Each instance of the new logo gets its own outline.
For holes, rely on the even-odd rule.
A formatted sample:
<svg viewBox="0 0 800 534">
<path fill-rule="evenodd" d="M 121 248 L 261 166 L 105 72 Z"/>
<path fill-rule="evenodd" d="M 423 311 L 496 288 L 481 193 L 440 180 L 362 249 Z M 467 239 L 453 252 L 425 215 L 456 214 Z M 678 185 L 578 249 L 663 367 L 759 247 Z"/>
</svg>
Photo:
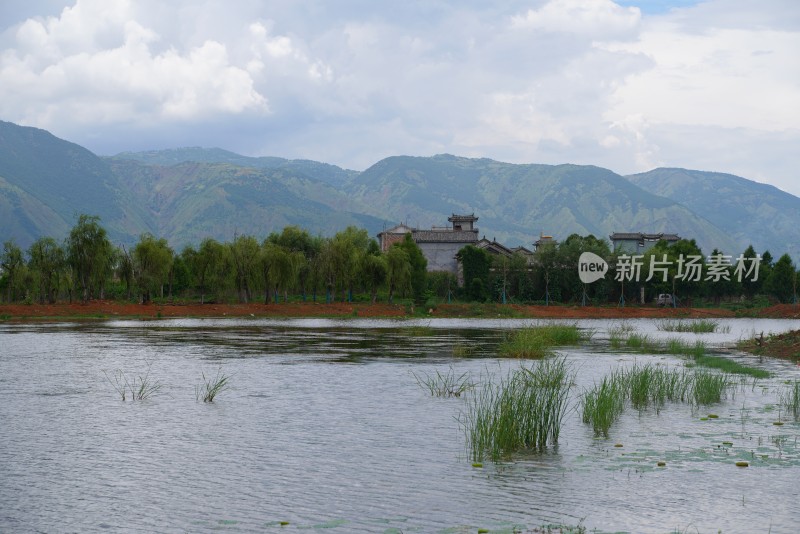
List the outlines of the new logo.
<svg viewBox="0 0 800 534">
<path fill-rule="evenodd" d="M 579 258 L 578 267 L 580 280 L 584 283 L 592 283 L 604 277 L 609 268 L 607 262 L 599 256 L 591 252 L 583 252 Z"/>
</svg>

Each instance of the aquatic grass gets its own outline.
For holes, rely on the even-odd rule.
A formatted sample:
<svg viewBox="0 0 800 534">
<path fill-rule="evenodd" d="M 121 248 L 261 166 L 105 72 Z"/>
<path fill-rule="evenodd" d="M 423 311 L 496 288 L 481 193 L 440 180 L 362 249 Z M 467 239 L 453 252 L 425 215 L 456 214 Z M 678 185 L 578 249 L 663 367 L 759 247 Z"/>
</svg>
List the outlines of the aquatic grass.
<svg viewBox="0 0 800 534">
<path fill-rule="evenodd" d="M 666 320 L 656 323 L 657 329 L 662 331 L 675 332 L 708 333 L 718 332 L 730 333 L 730 325 L 721 326 L 718 321 L 709 319 L 689 320 L 680 319 L 676 321 L 672 320 Z"/>
<path fill-rule="evenodd" d="M 794 421 L 800 421 L 800 381 L 795 381 L 795 382 L 786 387 L 782 388 L 779 392 L 779 404 L 787 413 L 793 417 Z"/>
<path fill-rule="evenodd" d="M 732 385 L 728 374 L 722 373 L 718 373 L 702 370 L 697 370 L 694 375 L 692 394 L 692 400 L 695 405 L 706 405 L 718 403 L 726 396 L 727 389 Z"/>
<path fill-rule="evenodd" d="M 684 402 L 696 405 L 706 405 L 718 402 L 725 397 L 732 382 L 727 374 L 701 370 L 690 371 L 684 368 L 668 368 L 651 364 L 635 364 L 629 368 L 615 371 L 592 389 L 584 393 L 581 406 L 583 422 L 591 425 L 596 435 L 608 436 L 609 429 L 624 411 L 627 400 L 633 408 L 641 411 L 651 407 L 655 408 L 657 413 L 666 402 Z"/>
<path fill-rule="evenodd" d="M 625 340 L 624 346 L 628 349 L 632 349 L 638 352 L 643 352 L 647 353 L 656 352 L 659 347 L 658 343 L 650 339 L 648 335 L 644 334 L 632 333 Z"/>
<path fill-rule="evenodd" d="M 689 392 L 692 385 L 692 376 L 687 373 L 685 369 L 670 369 L 649 364 L 643 365 L 637 364 L 623 373 L 624 382 L 628 389 L 628 396 L 634 408 L 641 410 L 653 405 L 658 408 L 664 405 L 666 401 L 676 402 L 685 401 L 689 398 Z"/>
<path fill-rule="evenodd" d="M 631 333 L 635 332 L 635 327 L 629 323 L 623 322 L 622 324 L 616 325 L 609 329 L 609 340 L 612 348 L 621 348 L 626 340 L 630 335 Z"/>
<path fill-rule="evenodd" d="M 726 373 L 750 376 L 754 378 L 767 378 L 772 375 L 769 371 L 759 368 L 742 365 L 736 361 L 726 357 L 707 355 L 694 358 L 694 363 L 700 366 L 709 368 L 718 369 Z"/>
<path fill-rule="evenodd" d="M 510 357 L 533 359 L 540 359 L 554 354 L 553 347 L 559 346 L 576 345 L 591 335 L 580 332 L 576 324 L 553 324 L 533 326 L 516 330 L 507 335 L 505 340 L 501 344 L 499 348 L 500 354 Z"/>
<path fill-rule="evenodd" d="M 208 403 L 213 402 L 217 395 L 226 390 L 229 389 L 229 382 L 230 376 L 226 375 L 218 368 L 216 375 L 207 377 L 203 372 L 202 375 L 202 379 L 203 383 L 195 386 L 196 399 Z"/>
<path fill-rule="evenodd" d="M 459 419 L 465 432 L 467 445 L 472 461 L 479 461 L 488 456 L 494 461 L 520 450 L 544 450 L 547 446 L 558 442 L 562 422 L 567 409 L 570 385 L 573 377 L 564 357 L 539 361 L 533 368 L 521 367 L 512 371 L 497 383 L 489 379 L 469 399 Z"/>
<path fill-rule="evenodd" d="M 693 342 L 687 341 L 677 338 L 668 338 L 664 344 L 664 351 L 669 354 L 683 355 L 698 358 L 702 357 L 705 353 L 707 347 L 705 342 L 701 340 L 696 340 Z"/>
<path fill-rule="evenodd" d="M 143 401 L 157 394 L 162 388 L 162 384 L 159 380 L 155 379 L 150 376 L 152 362 L 147 362 L 147 369 L 144 375 L 133 376 L 130 380 L 123 370 L 117 369 L 114 373 L 112 378 L 107 371 L 103 371 L 106 379 L 117 392 L 120 396 L 122 401 L 125 402 L 129 396 L 132 401 L 138 400 Z"/>
<path fill-rule="evenodd" d="M 584 393 L 582 400 L 582 418 L 583 422 L 591 425 L 596 435 L 607 437 L 609 429 L 624 411 L 625 399 L 627 395 L 625 376 L 618 372 L 614 372 L 611 376 L 604 377 L 600 385 Z"/>
<path fill-rule="evenodd" d="M 411 372 L 420 387 L 429 391 L 432 396 L 441 397 L 460 397 L 463 393 L 472 388 L 475 384 L 470 381 L 470 374 L 468 370 L 458 376 L 451 365 L 448 371 L 443 374 L 437 369 L 434 375 L 424 373 L 420 376 L 413 372 Z"/>
</svg>

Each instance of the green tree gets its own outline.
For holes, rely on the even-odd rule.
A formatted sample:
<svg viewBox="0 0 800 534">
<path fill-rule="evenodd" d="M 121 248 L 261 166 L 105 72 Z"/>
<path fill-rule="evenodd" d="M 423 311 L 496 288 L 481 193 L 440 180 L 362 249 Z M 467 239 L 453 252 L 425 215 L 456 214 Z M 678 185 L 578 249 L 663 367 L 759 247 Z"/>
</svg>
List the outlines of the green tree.
<svg viewBox="0 0 800 534">
<path fill-rule="evenodd" d="M 794 301 L 796 288 L 796 281 L 797 274 L 793 263 L 788 253 L 781 256 L 772 268 L 768 278 L 764 284 L 765 291 L 770 295 L 776 298 L 783 303 L 789 303 Z"/>
<path fill-rule="evenodd" d="M 67 243 L 67 257 L 81 291 L 81 298 L 86 303 L 95 294 L 102 298 L 105 281 L 110 275 L 114 253 L 105 229 L 99 223 L 100 217 L 82 214 L 68 236 Z"/>
<path fill-rule="evenodd" d="M 146 233 L 141 235 L 139 242 L 135 246 L 133 252 L 133 260 L 135 268 L 137 284 L 141 295 L 142 303 L 147 303 L 151 301 L 153 294 L 157 292 L 163 298 L 163 285 L 168 282 L 168 276 L 172 267 L 174 254 L 164 238 L 156 239 L 152 234 Z"/>
<path fill-rule="evenodd" d="M 414 241 L 410 233 L 406 233 L 402 241 L 397 245 L 405 250 L 408 256 L 410 265 L 410 284 L 414 301 L 419 305 L 424 303 L 424 296 L 427 284 L 427 260 L 419 247 Z"/>
<path fill-rule="evenodd" d="M 36 273 L 39 291 L 39 303 L 47 302 L 51 304 L 55 302 L 58 290 L 58 285 L 61 273 L 66 264 L 64 249 L 53 239 L 49 237 L 43 237 L 36 240 L 30 247 L 28 253 L 30 259 L 29 266 L 31 272 Z"/>
<path fill-rule="evenodd" d="M 387 270 L 388 299 L 389 303 L 393 303 L 393 298 L 396 291 L 403 291 L 410 286 L 411 276 L 411 265 L 407 251 L 395 243 L 387 250 L 385 254 Z"/>
<path fill-rule="evenodd" d="M 21 277 L 24 266 L 23 251 L 11 240 L 4 242 L 2 257 L 0 255 L 0 267 L 2 267 L 6 285 L 6 301 L 10 303 L 16 300 L 16 290 Z"/>
<path fill-rule="evenodd" d="M 135 277 L 134 263 L 131 255 L 125 247 L 121 246 L 117 253 L 118 260 L 117 265 L 117 275 L 120 280 L 124 281 L 126 289 L 126 297 L 129 301 L 132 296 L 132 288 Z"/>
<path fill-rule="evenodd" d="M 258 243 L 255 237 L 242 235 L 235 237 L 233 242 L 229 244 L 230 255 L 233 263 L 235 284 L 239 302 L 246 303 L 252 301 L 252 291 L 256 288 L 259 269 L 261 248 Z"/>
<path fill-rule="evenodd" d="M 491 255 L 485 250 L 468 244 L 457 252 L 457 258 L 461 265 L 463 273 L 464 285 L 467 295 L 467 299 L 475 301 L 484 301 L 487 297 L 486 291 L 489 286 L 489 278 L 492 261 Z"/>
<path fill-rule="evenodd" d="M 186 247 L 182 253 L 185 262 L 189 268 L 193 282 L 200 295 L 201 304 L 205 303 L 206 297 L 206 292 L 210 292 L 218 298 L 228 285 L 231 278 L 231 265 L 232 261 L 229 247 L 211 238 L 204 238 L 196 252 L 192 247 Z"/>
<path fill-rule="evenodd" d="M 366 230 L 357 228 L 353 226 L 349 226 L 344 230 L 337 233 L 331 241 L 330 258 L 333 263 L 332 267 L 335 271 L 343 296 L 343 300 L 352 300 L 353 287 L 364 280 L 360 269 L 363 257 L 366 253 L 370 239 Z"/>
<path fill-rule="evenodd" d="M 752 298 L 759 293 L 764 282 L 764 274 L 761 270 L 760 263 L 758 266 L 758 275 L 754 281 L 755 271 L 749 276 L 744 276 L 747 274 L 746 270 L 751 266 L 751 262 L 757 261 L 757 255 L 752 244 L 742 253 L 744 260 L 745 271 L 742 275 L 741 289 L 747 298 Z"/>
<path fill-rule="evenodd" d="M 361 273 L 364 273 L 364 278 L 370 293 L 370 299 L 373 304 L 377 301 L 378 288 L 382 286 L 386 281 L 388 268 L 386 259 L 379 251 L 371 250 L 362 257 Z"/>
</svg>

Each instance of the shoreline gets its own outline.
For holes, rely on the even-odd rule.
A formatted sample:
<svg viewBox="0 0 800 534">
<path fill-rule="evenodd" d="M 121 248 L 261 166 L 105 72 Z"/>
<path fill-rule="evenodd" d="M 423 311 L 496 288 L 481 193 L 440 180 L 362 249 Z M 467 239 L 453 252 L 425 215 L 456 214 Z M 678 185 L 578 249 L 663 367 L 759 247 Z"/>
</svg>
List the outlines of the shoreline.
<svg viewBox="0 0 800 534">
<path fill-rule="evenodd" d="M 345 318 L 349 317 L 390 318 L 412 317 L 471 318 L 498 318 L 586 319 L 596 318 L 611 319 L 660 318 L 668 319 L 719 318 L 777 318 L 800 319 L 800 306 L 788 304 L 734 311 L 722 308 L 670 308 L 647 306 L 625 306 L 527 305 L 484 303 L 442 304 L 430 309 L 415 308 L 406 304 L 355 302 L 314 303 L 310 302 L 229 304 L 169 303 L 136 304 L 112 301 L 91 301 L 87 303 L 29 304 L 0 304 L 0 322 L 18 322 L 48 320 L 54 321 L 79 319 L 98 320 L 125 318 L 188 318 L 197 317 L 214 318 L 237 317 L 326 317 Z"/>
</svg>

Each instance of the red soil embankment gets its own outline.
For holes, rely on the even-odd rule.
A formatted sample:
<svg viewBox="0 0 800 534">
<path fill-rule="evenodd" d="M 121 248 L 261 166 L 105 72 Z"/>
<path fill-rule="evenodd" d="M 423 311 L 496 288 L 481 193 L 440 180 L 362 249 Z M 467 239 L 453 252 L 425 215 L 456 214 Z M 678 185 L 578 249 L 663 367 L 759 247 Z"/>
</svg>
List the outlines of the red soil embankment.
<svg viewBox="0 0 800 534">
<path fill-rule="evenodd" d="M 402 317 L 422 312 L 424 316 L 439 317 L 516 317 L 573 319 L 594 318 L 713 318 L 736 317 L 734 312 L 720 308 L 669 308 L 628 306 L 624 307 L 568 306 L 537 306 L 486 304 L 459 304 L 441 305 L 432 310 L 412 309 L 405 305 L 334 302 L 329 304 L 322 303 L 236 304 L 149 304 L 145 305 L 106 301 L 92 301 L 88 303 L 60 303 L 51 305 L 29 304 L 0 304 L 0 318 L 14 320 L 37 319 L 55 319 L 135 317 L 150 318 L 165 317 L 356 317 Z M 746 317 L 800 318 L 800 308 L 796 305 L 777 305 L 766 308 L 747 310 Z"/>
</svg>

